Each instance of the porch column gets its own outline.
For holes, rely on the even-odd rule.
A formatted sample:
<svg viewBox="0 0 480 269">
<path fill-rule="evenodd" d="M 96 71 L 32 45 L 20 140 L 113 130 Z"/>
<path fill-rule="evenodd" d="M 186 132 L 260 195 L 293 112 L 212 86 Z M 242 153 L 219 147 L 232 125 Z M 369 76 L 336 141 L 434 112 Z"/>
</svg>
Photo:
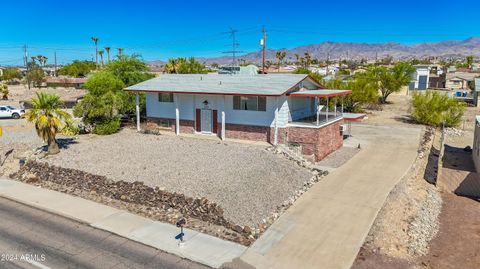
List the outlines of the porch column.
<svg viewBox="0 0 480 269">
<path fill-rule="evenodd" d="M 341 105 L 341 112 L 343 115 L 344 109 L 344 96 L 342 96 Z"/>
<path fill-rule="evenodd" d="M 327 97 L 326 113 L 326 120 L 328 123 L 329 109 L 329 97 Z"/>
<path fill-rule="evenodd" d="M 278 104 L 278 98 L 277 96 L 276 101 L 277 103 L 275 111 L 274 126 L 274 143 L 273 143 L 275 146 L 278 145 L 278 111 L 279 113 Z"/>
<path fill-rule="evenodd" d="M 316 103 L 316 124 L 318 127 L 319 123 L 319 117 L 320 111 L 319 106 L 320 106 L 319 102 L 319 98 L 317 97 L 315 97 Z"/>
<path fill-rule="evenodd" d="M 175 131 L 176 135 L 179 135 L 180 133 L 180 119 L 179 115 L 178 100 L 178 95 L 174 94 L 175 107 L 176 123 L 175 128 L 176 126 Z"/>
<path fill-rule="evenodd" d="M 139 100 L 139 96 L 138 91 L 135 96 L 136 108 L 136 119 L 137 131 L 140 131 L 141 130 L 140 125 L 140 113 Z"/>
<path fill-rule="evenodd" d="M 223 110 L 221 113 L 221 139 L 224 140 L 225 140 L 225 113 Z"/>
<path fill-rule="evenodd" d="M 334 116 L 336 119 L 337 115 L 337 101 L 335 98 L 334 105 Z"/>
</svg>

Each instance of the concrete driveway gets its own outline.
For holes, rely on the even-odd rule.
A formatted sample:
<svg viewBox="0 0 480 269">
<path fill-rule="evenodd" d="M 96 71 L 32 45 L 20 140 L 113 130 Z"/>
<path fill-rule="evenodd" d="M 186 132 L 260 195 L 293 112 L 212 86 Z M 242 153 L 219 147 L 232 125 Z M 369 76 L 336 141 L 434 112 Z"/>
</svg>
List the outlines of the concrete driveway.
<svg viewBox="0 0 480 269">
<path fill-rule="evenodd" d="M 239 267 L 232 263 L 232 267 L 247 268 L 251 265 L 256 268 L 350 268 L 376 217 L 390 191 L 408 170 L 416 158 L 419 143 L 422 131 L 421 127 L 354 125 L 352 133 L 356 136 L 345 142 L 356 145 L 360 142 L 362 150 L 353 158 L 343 166 L 335 170 L 327 177 L 316 185 L 305 194 L 283 215 L 278 219 L 260 239 L 255 242 L 238 261 Z"/>
</svg>

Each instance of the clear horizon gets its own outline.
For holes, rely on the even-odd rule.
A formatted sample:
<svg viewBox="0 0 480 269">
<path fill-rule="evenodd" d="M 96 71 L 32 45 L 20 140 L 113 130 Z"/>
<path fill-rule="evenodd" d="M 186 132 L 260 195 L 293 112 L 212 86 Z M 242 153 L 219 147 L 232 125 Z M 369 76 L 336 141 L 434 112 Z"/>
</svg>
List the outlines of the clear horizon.
<svg viewBox="0 0 480 269">
<path fill-rule="evenodd" d="M 267 30 L 267 46 L 272 49 L 291 48 L 328 41 L 377 43 L 396 42 L 407 45 L 448 40 L 460 40 L 480 36 L 480 25 L 473 16 L 466 16 L 460 12 L 451 12 L 449 1 L 439 0 L 433 4 L 409 0 L 398 3 L 344 1 L 340 3 L 317 3 L 313 1 L 303 1 L 301 5 L 281 3 L 269 0 L 259 3 L 255 1 L 244 1 L 240 3 L 227 3 L 219 1 L 211 1 L 207 4 L 184 0 L 182 4 L 162 1 L 104 1 L 97 3 L 91 0 L 83 1 L 81 5 L 55 0 L 44 3 L 29 0 L 22 2 L 7 2 L 2 5 L 4 26 L 0 38 L 0 65 L 20 65 L 23 61 L 23 45 L 27 45 L 29 56 L 42 54 L 49 58 L 47 64 L 53 63 L 55 50 L 57 54 L 57 62 L 62 65 L 75 59 L 90 60 L 94 57 L 94 45 L 90 38 L 94 36 L 99 37 L 99 48 L 112 47 L 112 54 L 116 56 L 116 48 L 121 47 L 128 54 L 140 54 L 146 60 L 166 60 L 173 57 L 216 57 L 225 55 L 222 51 L 228 51 L 231 40 L 226 33 L 230 27 L 238 30 L 237 39 L 239 50 L 248 53 L 260 50 L 259 40 L 262 36 L 261 29 L 264 24 Z M 455 5 L 474 10 L 480 7 L 478 2 L 459 0 Z M 443 14 L 448 14 L 448 20 L 444 19 Z"/>
</svg>

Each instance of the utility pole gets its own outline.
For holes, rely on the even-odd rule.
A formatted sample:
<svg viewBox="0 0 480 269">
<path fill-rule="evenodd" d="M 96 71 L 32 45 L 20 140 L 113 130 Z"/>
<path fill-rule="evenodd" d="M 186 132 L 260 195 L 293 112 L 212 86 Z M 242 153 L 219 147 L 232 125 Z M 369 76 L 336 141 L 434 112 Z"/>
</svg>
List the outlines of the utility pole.
<svg viewBox="0 0 480 269">
<path fill-rule="evenodd" d="M 266 29 L 264 26 L 262 29 L 263 35 L 263 39 L 261 39 L 262 51 L 262 74 L 265 74 L 265 67 L 266 49 Z"/>
<path fill-rule="evenodd" d="M 54 52 L 54 76 L 57 77 L 57 60 L 56 49 Z"/>
<path fill-rule="evenodd" d="M 26 71 L 26 78 L 28 86 L 29 91 L 30 89 L 30 82 L 28 78 L 29 69 L 28 58 L 27 46 L 25 43 L 24 48 L 25 65 Z"/>
</svg>

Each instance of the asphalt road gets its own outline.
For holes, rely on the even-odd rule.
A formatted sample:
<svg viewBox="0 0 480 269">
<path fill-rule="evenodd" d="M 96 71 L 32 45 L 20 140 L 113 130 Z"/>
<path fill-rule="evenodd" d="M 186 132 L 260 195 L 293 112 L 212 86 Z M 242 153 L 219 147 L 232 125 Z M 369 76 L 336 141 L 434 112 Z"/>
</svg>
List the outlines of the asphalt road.
<svg viewBox="0 0 480 269">
<path fill-rule="evenodd" d="M 196 269 L 209 268 L 204 266 L 132 241 L 110 233 L 52 214 L 17 203 L 0 197 L 0 268 L 11 269 L 23 268 L 28 269 L 86 268 L 97 268 L 101 269 L 112 268 L 118 269 L 123 268 L 153 268 L 178 269 L 183 268 Z"/>
</svg>

